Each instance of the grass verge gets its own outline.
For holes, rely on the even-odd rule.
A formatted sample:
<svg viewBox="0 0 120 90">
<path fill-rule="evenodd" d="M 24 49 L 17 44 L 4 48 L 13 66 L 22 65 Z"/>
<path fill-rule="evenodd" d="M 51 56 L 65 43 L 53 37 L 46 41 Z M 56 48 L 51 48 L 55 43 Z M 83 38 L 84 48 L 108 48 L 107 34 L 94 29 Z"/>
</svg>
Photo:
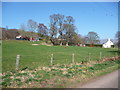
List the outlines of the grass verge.
<svg viewBox="0 0 120 90">
<path fill-rule="evenodd" d="M 3 82 L 1 83 L 4 88 L 8 87 L 11 88 L 34 88 L 64 88 L 69 87 L 72 85 L 70 84 L 80 83 L 84 83 L 90 79 L 95 77 L 100 76 L 113 71 L 118 69 L 119 68 L 118 65 L 120 64 L 120 60 L 112 60 L 111 59 L 104 61 L 104 60 L 100 62 L 88 63 L 80 64 L 82 63 L 71 64 L 65 65 L 67 64 L 59 65 L 58 63 L 58 65 L 43 67 L 39 67 L 35 69 L 31 70 L 28 69 L 16 71 L 14 72 L 7 72 L 2 74 Z"/>
</svg>

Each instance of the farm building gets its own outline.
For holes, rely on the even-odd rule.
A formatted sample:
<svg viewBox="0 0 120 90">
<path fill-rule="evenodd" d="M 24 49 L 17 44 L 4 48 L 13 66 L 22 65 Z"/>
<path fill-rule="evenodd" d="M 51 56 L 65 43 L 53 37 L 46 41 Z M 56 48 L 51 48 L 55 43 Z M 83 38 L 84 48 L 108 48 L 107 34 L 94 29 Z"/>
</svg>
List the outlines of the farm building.
<svg viewBox="0 0 120 90">
<path fill-rule="evenodd" d="M 19 35 L 17 37 L 16 35 L 16 40 L 30 40 L 30 38 L 25 36 Z"/>
<path fill-rule="evenodd" d="M 16 40 L 23 40 L 34 41 L 38 41 L 43 39 L 40 37 L 30 37 L 19 35 L 17 37 L 16 35 Z"/>
<path fill-rule="evenodd" d="M 109 38 L 107 42 L 103 44 L 103 48 L 111 48 L 113 46 L 111 45 L 115 45 L 114 44 Z"/>
<path fill-rule="evenodd" d="M 17 38 L 15 39 L 19 40 L 23 37 L 20 35 L 19 35 L 15 37 Z"/>
</svg>

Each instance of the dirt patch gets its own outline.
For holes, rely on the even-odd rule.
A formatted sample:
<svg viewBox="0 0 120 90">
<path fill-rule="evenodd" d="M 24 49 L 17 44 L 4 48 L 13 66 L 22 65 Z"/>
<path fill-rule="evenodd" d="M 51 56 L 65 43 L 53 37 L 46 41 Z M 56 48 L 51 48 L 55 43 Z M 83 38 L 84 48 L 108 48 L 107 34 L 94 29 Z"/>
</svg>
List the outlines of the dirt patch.
<svg viewBox="0 0 120 90">
<path fill-rule="evenodd" d="M 40 45 L 38 44 L 31 44 L 34 45 Z"/>
<path fill-rule="evenodd" d="M 103 61 L 112 61 L 120 59 L 120 56 L 117 56 L 117 57 L 105 58 L 104 57 Z"/>
</svg>

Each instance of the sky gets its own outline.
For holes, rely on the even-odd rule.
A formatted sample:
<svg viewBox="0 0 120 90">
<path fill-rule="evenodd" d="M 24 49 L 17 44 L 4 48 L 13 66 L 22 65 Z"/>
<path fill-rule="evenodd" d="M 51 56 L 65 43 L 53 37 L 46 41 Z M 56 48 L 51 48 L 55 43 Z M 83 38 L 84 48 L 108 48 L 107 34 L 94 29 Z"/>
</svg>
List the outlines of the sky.
<svg viewBox="0 0 120 90">
<path fill-rule="evenodd" d="M 87 32 L 93 31 L 97 33 L 99 35 L 100 39 L 104 39 L 109 38 L 114 39 L 115 37 L 115 35 L 118 30 L 118 3 L 116 2 L 2 2 L 2 26 L 0 23 L 0 26 L 5 27 L 7 26 L 9 29 L 14 28 L 19 29 L 21 24 L 25 24 L 26 25 L 28 20 L 31 19 L 37 22 L 38 23 L 42 23 L 46 25 L 49 29 L 49 25 L 50 19 L 49 21 L 49 16 L 53 14 L 59 14 L 57 13 L 67 16 L 71 16 L 73 17 L 75 21 L 75 25 L 77 28 L 77 32 L 83 36 L 87 35 L 89 33 Z"/>
</svg>

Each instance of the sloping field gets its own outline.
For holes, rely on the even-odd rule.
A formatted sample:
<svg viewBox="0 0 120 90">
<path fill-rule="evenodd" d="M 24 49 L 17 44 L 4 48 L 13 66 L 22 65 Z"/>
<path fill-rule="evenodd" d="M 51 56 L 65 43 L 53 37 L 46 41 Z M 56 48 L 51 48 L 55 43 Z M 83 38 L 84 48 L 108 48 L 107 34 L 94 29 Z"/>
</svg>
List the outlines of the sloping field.
<svg viewBox="0 0 120 90">
<path fill-rule="evenodd" d="M 3 72 L 10 71 L 11 71 L 15 70 L 16 56 L 18 53 L 20 56 L 20 62 L 19 69 L 22 69 L 27 68 L 31 69 L 35 68 L 39 66 L 46 66 L 50 65 L 50 62 L 51 54 L 53 54 L 53 64 L 68 64 L 72 63 L 72 55 L 74 52 L 74 59 L 75 63 L 79 63 L 83 61 L 85 62 L 97 60 L 100 60 L 100 53 L 101 51 L 101 56 L 102 58 L 106 57 L 110 57 L 118 55 L 117 54 L 117 49 L 113 48 L 109 49 L 100 48 L 90 47 L 83 47 L 73 46 L 69 46 L 65 48 L 65 46 L 54 46 L 36 45 L 31 45 L 34 44 L 40 44 L 40 42 L 35 42 L 23 41 L 9 40 L 7 41 L 3 41 L 3 47 L 2 52 L 3 56 L 2 65 Z M 89 54 L 90 52 L 90 56 Z"/>
</svg>

